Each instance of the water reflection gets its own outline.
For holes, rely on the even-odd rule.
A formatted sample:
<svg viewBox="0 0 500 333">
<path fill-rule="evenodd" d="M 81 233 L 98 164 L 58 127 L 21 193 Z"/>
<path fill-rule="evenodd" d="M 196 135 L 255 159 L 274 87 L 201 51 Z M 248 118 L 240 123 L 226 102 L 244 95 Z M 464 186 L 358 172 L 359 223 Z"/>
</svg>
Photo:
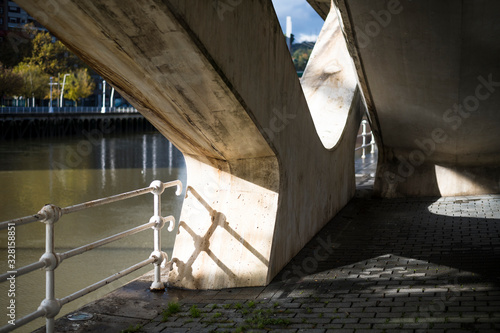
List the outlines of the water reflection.
<svg viewBox="0 0 500 333">
<path fill-rule="evenodd" d="M 70 139 L 23 140 L 12 142 L 0 142 L 0 221 L 33 214 L 45 204 L 50 202 L 62 207 L 149 186 L 150 182 L 156 179 L 164 181 L 179 179 L 185 184 L 186 176 L 184 161 L 181 153 L 159 134 L 140 134 L 123 136 L 90 137 L 83 139 Z M 148 222 L 153 212 L 153 195 L 147 195 L 65 216 L 55 225 L 56 252 L 62 252 Z M 63 297 L 148 257 L 152 250 L 153 231 L 148 230 L 141 233 L 63 262 L 56 272 L 56 297 Z M 44 225 L 39 222 L 16 228 L 16 250 L 17 268 L 38 260 L 44 251 Z M 36 309 L 44 297 L 44 276 L 42 271 L 18 279 L 16 298 L 19 317 Z M 183 196 L 175 197 L 175 189 L 166 189 L 162 197 L 162 209 L 165 215 L 174 215 L 178 221 Z M 69 304 L 62 309 L 63 314 L 101 296 L 126 282 L 120 279 L 105 289 L 91 294 L 82 299 Z M 162 243 L 165 251 L 171 255 L 176 230 L 170 234 L 165 227 L 162 231 Z M 7 231 L 0 231 L 0 257 L 7 258 Z M 0 307 L 7 306 L 6 286 L 4 282 L 0 287 Z M 20 330 L 27 331 L 44 324 L 44 320 L 39 320 L 34 324 Z M 149 267 L 128 278 L 128 280 L 153 268 Z M 6 260 L 2 260 L 1 271 L 7 271 Z M 0 321 L 1 326 L 7 323 L 5 318 Z"/>
</svg>

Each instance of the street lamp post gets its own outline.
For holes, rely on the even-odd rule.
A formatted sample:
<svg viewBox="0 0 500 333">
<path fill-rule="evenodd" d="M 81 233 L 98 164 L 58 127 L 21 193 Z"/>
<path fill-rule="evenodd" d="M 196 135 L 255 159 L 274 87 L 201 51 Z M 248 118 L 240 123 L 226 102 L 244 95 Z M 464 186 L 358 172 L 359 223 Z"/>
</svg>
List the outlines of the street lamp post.
<svg viewBox="0 0 500 333">
<path fill-rule="evenodd" d="M 110 98 L 110 112 L 114 111 L 112 110 L 114 106 L 114 94 L 115 90 L 113 86 L 112 88 Z"/>
<path fill-rule="evenodd" d="M 53 112 L 52 99 L 52 89 L 53 85 L 57 85 L 59 83 L 53 83 L 53 78 L 51 75 L 49 84 L 50 86 L 50 96 L 49 109 L 49 113 L 53 113 L 54 111 Z"/>
<path fill-rule="evenodd" d="M 63 96 L 65 84 L 66 77 L 70 75 L 71 74 L 64 74 L 62 87 L 60 97 L 60 106 L 63 107 Z"/>
<path fill-rule="evenodd" d="M 105 113 L 106 111 L 105 105 L 105 101 L 106 95 L 105 96 L 106 86 L 106 82 L 107 81 L 103 80 L 103 101 L 101 111 L 101 113 Z"/>
</svg>

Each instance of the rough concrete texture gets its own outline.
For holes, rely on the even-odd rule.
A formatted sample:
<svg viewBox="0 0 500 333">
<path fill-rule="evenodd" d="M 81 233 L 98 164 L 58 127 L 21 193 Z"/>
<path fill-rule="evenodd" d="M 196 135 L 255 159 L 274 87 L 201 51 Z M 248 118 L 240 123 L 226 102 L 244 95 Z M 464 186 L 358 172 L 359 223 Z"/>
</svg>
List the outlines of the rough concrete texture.
<svg viewBox="0 0 500 333">
<path fill-rule="evenodd" d="M 364 196 L 354 199 L 329 223 L 316 235 L 267 287 L 241 288 L 206 291 L 194 291 L 171 289 L 164 293 L 154 294 L 147 290 L 153 276 L 145 276 L 106 297 L 80 310 L 96 315 L 92 321 L 70 322 L 64 318 L 57 321 L 57 332 L 116 332 L 139 324 L 143 325 L 139 332 L 268 332 L 426 332 L 498 332 L 500 328 L 500 253 L 499 226 L 500 196 L 478 196 L 438 198 L 376 199 L 364 192 Z M 170 301 L 180 304 L 180 312 L 170 315 L 165 321 L 162 313 Z"/>
<path fill-rule="evenodd" d="M 208 1 L 102 0 L 98 1 L 52 0 L 49 6 L 43 0 L 22 0 L 18 3 L 38 20 L 123 94 L 156 127 L 183 152 L 186 158 L 188 195 L 183 206 L 174 251 L 170 280 L 172 285 L 189 288 L 212 288 L 266 285 L 281 269 L 354 195 L 353 149 L 363 107 L 359 93 L 354 95 L 355 86 L 347 85 L 352 100 L 342 100 L 341 113 L 348 115 L 339 129 L 342 133 L 332 150 L 325 149 L 318 136 L 271 1 Z M 320 86 L 325 73 L 321 68 L 307 71 L 310 81 Z M 347 70 L 328 74 L 327 78 L 346 74 Z M 323 54 L 319 57 L 336 57 L 329 54 Z M 335 80 L 340 88 L 343 80 Z"/>
<path fill-rule="evenodd" d="M 302 87 L 318 134 L 325 148 L 331 149 L 341 142 L 339 139 L 344 132 L 348 116 L 347 107 L 350 106 L 355 94 L 360 94 L 356 91 L 357 83 L 356 72 L 348 51 L 340 26 L 338 17 L 334 11 L 327 19 L 316 44 L 312 52 L 306 69 L 301 80 Z M 320 73 L 321 80 L 317 80 Z"/>
<path fill-rule="evenodd" d="M 307 0 L 307 1 L 316 12 L 317 12 L 325 21 L 330 11 L 331 5 L 331 0 Z"/>
<path fill-rule="evenodd" d="M 500 2 L 492 0 L 478 1 L 468 0 L 459 2 L 452 0 L 443 1 L 355 0 L 334 0 L 341 13 L 350 52 L 355 62 L 361 86 L 377 136 L 380 153 L 380 161 L 375 186 L 376 193 L 385 197 L 434 195 L 438 196 L 495 193 L 500 192 L 500 145 L 496 139 L 500 121 L 498 109 L 500 104 L 500 65 L 498 61 L 500 24 L 496 16 L 500 8 Z"/>
</svg>

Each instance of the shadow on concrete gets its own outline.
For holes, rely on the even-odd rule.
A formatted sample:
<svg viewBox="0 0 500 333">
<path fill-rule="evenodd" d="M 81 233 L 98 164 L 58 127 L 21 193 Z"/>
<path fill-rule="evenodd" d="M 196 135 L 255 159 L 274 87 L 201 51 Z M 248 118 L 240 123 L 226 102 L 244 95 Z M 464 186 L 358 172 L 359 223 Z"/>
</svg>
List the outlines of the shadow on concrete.
<svg viewBox="0 0 500 333">
<path fill-rule="evenodd" d="M 274 281 L 300 281 L 305 277 L 331 271 L 344 271 L 349 267 L 361 263 L 372 264 L 373 268 L 387 268 L 395 265 L 411 269 L 413 260 L 421 265 L 436 267 L 450 272 L 459 277 L 458 282 L 463 284 L 468 279 L 497 282 L 500 272 L 500 266 L 496 264 L 500 261 L 500 222 L 498 210 L 500 201 L 486 198 L 476 200 L 472 202 L 458 198 L 454 199 L 421 198 L 417 199 L 354 199 L 326 226 L 306 246 L 285 268 Z M 392 258 L 407 258 L 401 261 L 392 263 L 372 262 L 373 258 L 378 258 L 388 255 Z M 489 215 L 494 217 L 480 219 L 480 215 Z"/>
<path fill-rule="evenodd" d="M 210 248 L 211 239 L 218 227 L 222 228 L 228 232 L 234 239 L 240 243 L 261 262 L 266 266 L 269 266 L 269 261 L 254 247 L 230 226 L 230 222 L 226 220 L 226 215 L 213 209 L 207 201 L 192 187 L 188 185 L 187 192 L 193 195 L 196 199 L 207 211 L 211 217 L 211 223 L 209 227 L 203 235 L 198 235 L 185 221 L 180 221 L 179 228 L 183 228 L 192 238 L 194 246 L 194 250 L 185 263 L 177 258 L 173 258 L 172 262 L 178 267 L 179 275 L 189 279 L 195 280 L 192 267 L 194 262 L 198 259 L 201 253 L 205 252 L 222 271 L 222 272 L 228 276 L 231 281 L 236 281 L 241 278 L 236 275 Z"/>
</svg>

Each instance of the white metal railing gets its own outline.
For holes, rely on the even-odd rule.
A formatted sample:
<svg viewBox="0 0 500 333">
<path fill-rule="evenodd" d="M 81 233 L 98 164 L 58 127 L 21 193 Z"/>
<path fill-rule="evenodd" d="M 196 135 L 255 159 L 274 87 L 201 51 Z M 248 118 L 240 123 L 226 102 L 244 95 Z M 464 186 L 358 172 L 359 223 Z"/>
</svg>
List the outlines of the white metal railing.
<svg viewBox="0 0 500 333">
<path fill-rule="evenodd" d="M 367 128 L 368 122 L 367 120 L 363 120 L 361 124 L 362 126 L 362 134 L 358 135 L 357 138 L 363 137 L 362 138 L 362 145 L 356 148 L 355 147 L 355 151 L 362 149 L 362 154 L 361 158 L 366 158 L 366 148 L 371 146 L 370 154 L 373 154 L 375 151 L 375 145 L 376 145 L 373 132 L 371 129 L 369 133 L 367 133 Z M 371 138 L 370 142 L 367 145 L 366 141 L 366 137 L 367 137 L 370 136 Z"/>
<path fill-rule="evenodd" d="M 182 191 L 182 183 L 178 180 L 165 183 L 157 180 L 151 183 L 149 187 L 62 208 L 49 204 L 44 206 L 37 214 L 0 223 L 0 229 L 8 229 L 37 221 L 45 223 L 46 227 L 46 234 L 45 253 L 41 256 L 40 260 L 18 269 L 13 265 L 8 266 L 10 270 L 0 276 L 0 283 L 42 268 L 46 269 L 46 295 L 37 310 L 19 319 L 15 320 L 14 324 L 8 324 L 0 328 L 0 332 L 9 332 L 42 316 L 46 316 L 46 332 L 54 333 L 55 323 L 55 317 L 59 312 L 62 306 L 107 284 L 131 273 L 149 264 L 154 263 L 154 280 L 150 288 L 152 290 L 165 290 L 164 284 L 161 280 L 161 268 L 167 264 L 168 258 L 167 254 L 161 250 L 161 237 L 160 232 L 166 222 L 170 222 L 168 230 L 173 231 L 176 219 L 172 216 L 163 217 L 161 211 L 161 195 L 166 188 L 177 186 L 176 195 L 180 195 Z M 150 228 L 154 228 L 154 249 L 149 258 L 65 297 L 59 299 L 55 299 L 55 286 L 54 271 L 62 261 L 82 253 L 145 230 Z M 64 215 L 90 208 L 142 195 L 151 192 L 154 196 L 154 214 L 147 223 L 86 245 L 61 253 L 55 253 L 54 234 L 54 224 Z"/>
<path fill-rule="evenodd" d="M 35 114 L 58 113 L 102 113 L 102 107 L 90 107 L 81 106 L 77 107 L 53 107 L 51 113 L 49 107 L 0 107 L 0 113 L 15 114 Z M 105 109 L 106 113 L 138 113 L 137 109 L 133 107 L 106 107 Z"/>
</svg>

